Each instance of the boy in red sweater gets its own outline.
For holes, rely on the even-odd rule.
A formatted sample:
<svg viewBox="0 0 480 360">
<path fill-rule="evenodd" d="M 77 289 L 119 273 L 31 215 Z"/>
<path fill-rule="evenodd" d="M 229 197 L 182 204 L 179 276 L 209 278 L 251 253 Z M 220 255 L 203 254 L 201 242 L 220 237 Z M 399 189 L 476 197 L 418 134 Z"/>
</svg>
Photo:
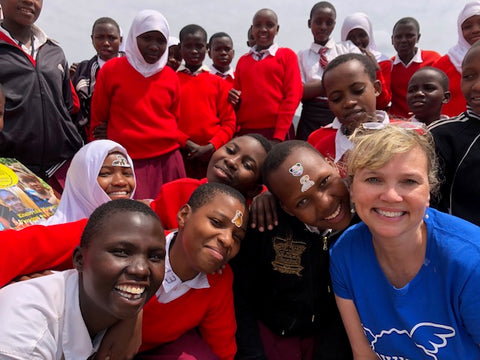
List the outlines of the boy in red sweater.
<svg viewBox="0 0 480 360">
<path fill-rule="evenodd" d="M 279 29 L 277 14 L 272 10 L 268 9 L 260 9 L 253 18 L 252 27 L 252 35 L 256 44 L 249 52 L 240 58 L 236 68 L 234 86 L 230 93 L 229 99 L 237 108 L 237 120 L 239 129 L 238 134 L 259 133 L 270 139 L 278 142 L 293 137 L 292 119 L 300 102 L 303 90 L 299 67 L 296 54 L 290 49 L 278 47 L 274 41 Z"/>
<path fill-rule="evenodd" d="M 221 77 L 233 85 L 234 79 L 234 71 L 230 65 L 233 59 L 234 55 L 233 42 L 231 38 L 227 33 L 223 32 L 219 32 L 212 35 L 209 40 L 208 45 L 208 54 L 212 61 L 213 62 L 211 70 L 214 74 Z"/>
<path fill-rule="evenodd" d="M 416 46 L 421 36 L 419 24 L 417 20 L 410 17 L 400 19 L 394 26 L 392 37 L 392 43 L 397 53 L 392 59 L 393 63 L 391 75 L 391 82 L 392 104 L 389 113 L 397 117 L 404 118 L 409 118 L 409 111 L 406 100 L 408 83 L 412 75 L 420 68 L 426 66 L 431 66 L 440 56 L 437 52 L 420 49 Z"/>
<path fill-rule="evenodd" d="M 178 124 L 179 129 L 189 137 L 184 150 L 183 155 L 187 176 L 200 179 L 204 177 L 209 159 L 215 150 L 222 146 L 232 138 L 236 128 L 236 119 L 233 107 L 227 100 L 230 86 L 219 77 L 209 72 L 209 68 L 203 65 L 207 46 L 207 32 L 199 25 L 192 24 L 184 27 L 180 32 L 180 44 L 182 56 L 185 63 L 181 65 L 177 72 L 181 87 L 180 117 Z"/>
</svg>

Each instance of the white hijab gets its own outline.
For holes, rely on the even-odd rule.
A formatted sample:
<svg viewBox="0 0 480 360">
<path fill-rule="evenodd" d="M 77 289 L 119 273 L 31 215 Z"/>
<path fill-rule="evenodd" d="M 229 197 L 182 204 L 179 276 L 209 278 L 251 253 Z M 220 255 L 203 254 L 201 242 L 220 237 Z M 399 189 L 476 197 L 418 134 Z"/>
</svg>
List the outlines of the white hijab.
<svg viewBox="0 0 480 360">
<path fill-rule="evenodd" d="M 480 1 L 474 1 L 466 4 L 462 11 L 460 13 L 458 17 L 457 23 L 458 35 L 458 41 L 455 46 L 448 50 L 448 55 L 452 63 L 455 67 L 460 74 L 462 62 L 467 52 L 471 46 L 465 39 L 463 36 L 462 27 L 463 22 L 472 16 L 476 15 L 480 15 Z"/>
<path fill-rule="evenodd" d="M 145 77 L 149 77 L 161 71 L 167 63 L 168 57 L 168 48 L 157 62 L 153 64 L 147 63 L 144 59 L 138 48 L 137 41 L 137 37 L 140 35 L 150 31 L 159 31 L 168 41 L 169 37 L 169 26 L 167 21 L 162 14 L 154 10 L 143 10 L 136 15 L 133 21 L 126 40 L 125 49 L 127 60 L 135 69 Z"/>
<path fill-rule="evenodd" d="M 82 147 L 74 156 L 67 172 L 65 188 L 55 214 L 48 219 L 45 224 L 50 225 L 76 221 L 84 218 L 88 218 L 97 207 L 111 200 L 110 198 L 100 186 L 97 179 L 98 175 L 106 157 L 113 152 L 120 152 L 126 157 L 133 171 L 133 163 L 125 148 L 117 143 L 110 140 L 96 140 Z M 131 198 L 134 192 L 132 191 Z"/>
<path fill-rule="evenodd" d="M 366 14 L 361 12 L 358 12 L 353 14 L 346 17 L 343 23 L 341 30 L 341 40 L 345 42 L 350 31 L 356 29 L 360 29 L 364 30 L 367 34 L 369 38 L 369 43 L 366 49 L 374 55 L 377 62 L 388 60 L 388 57 L 377 50 L 376 44 L 374 38 L 372 26 L 371 22 Z"/>
</svg>

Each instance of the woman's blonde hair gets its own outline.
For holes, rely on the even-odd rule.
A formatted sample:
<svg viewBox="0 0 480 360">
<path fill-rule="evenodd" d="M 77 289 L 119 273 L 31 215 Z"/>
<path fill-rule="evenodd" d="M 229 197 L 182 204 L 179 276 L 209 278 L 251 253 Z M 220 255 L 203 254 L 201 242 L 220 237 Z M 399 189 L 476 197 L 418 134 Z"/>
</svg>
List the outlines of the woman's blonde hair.
<svg viewBox="0 0 480 360">
<path fill-rule="evenodd" d="M 347 161 L 348 180 L 351 182 L 357 170 L 366 168 L 376 170 L 387 164 L 394 155 L 404 153 L 418 146 L 425 154 L 427 158 L 427 164 L 428 178 L 430 186 L 430 191 L 434 196 L 437 192 L 439 187 L 438 172 L 438 162 L 435 150 L 433 136 L 425 129 L 408 125 L 413 123 L 386 124 L 385 125 L 373 130 L 362 127 L 358 128 L 352 135 L 349 140 L 354 144 L 354 148 L 348 156 Z"/>
</svg>

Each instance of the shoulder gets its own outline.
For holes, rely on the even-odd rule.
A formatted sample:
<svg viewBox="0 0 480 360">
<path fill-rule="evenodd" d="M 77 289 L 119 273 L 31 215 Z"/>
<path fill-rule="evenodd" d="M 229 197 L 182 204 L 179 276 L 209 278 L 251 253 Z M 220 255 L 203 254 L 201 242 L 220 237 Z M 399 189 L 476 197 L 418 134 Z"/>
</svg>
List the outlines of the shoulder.
<svg viewBox="0 0 480 360">
<path fill-rule="evenodd" d="M 452 128 L 460 128 L 466 126 L 470 121 L 470 119 L 466 113 L 463 113 L 456 117 L 438 120 L 434 122 L 428 126 L 428 130 L 431 131 L 434 136 L 440 133 L 446 132 L 450 133 Z M 456 134 L 451 134 L 454 135 Z"/>
<path fill-rule="evenodd" d="M 325 138 L 329 138 L 331 137 L 335 138 L 336 132 L 337 130 L 332 128 L 331 124 L 329 124 L 316 130 L 312 132 L 309 136 L 307 140 L 307 142 L 315 146 L 319 142 L 325 139 Z"/>
<path fill-rule="evenodd" d="M 279 47 L 275 55 L 275 57 L 284 58 L 291 60 L 291 59 L 295 59 L 296 62 L 297 60 L 297 56 L 295 52 L 292 49 L 284 47 Z"/>
<path fill-rule="evenodd" d="M 441 56 L 438 52 L 430 50 L 425 50 L 421 49 L 421 53 L 423 61 L 428 60 L 439 59 Z"/>
<path fill-rule="evenodd" d="M 356 46 L 349 40 L 346 41 L 336 42 L 334 46 L 335 46 L 339 54 L 354 53 L 361 53 L 360 49 Z"/>
<path fill-rule="evenodd" d="M 222 268 L 222 273 L 208 274 L 207 276 L 211 289 L 217 289 L 218 292 L 221 288 L 224 291 L 231 291 L 233 283 L 233 272 L 231 266 L 227 263 L 223 269 Z"/>
<path fill-rule="evenodd" d="M 367 226 L 362 222 L 356 224 L 351 226 L 344 231 L 333 245 L 331 249 L 331 255 L 334 256 L 344 253 L 348 251 L 357 251 L 355 250 L 363 246 L 365 240 L 371 239 L 371 234 Z"/>
<path fill-rule="evenodd" d="M 442 69 L 445 67 L 453 66 L 448 55 L 447 54 L 440 57 L 431 65 L 437 68 Z"/>
</svg>

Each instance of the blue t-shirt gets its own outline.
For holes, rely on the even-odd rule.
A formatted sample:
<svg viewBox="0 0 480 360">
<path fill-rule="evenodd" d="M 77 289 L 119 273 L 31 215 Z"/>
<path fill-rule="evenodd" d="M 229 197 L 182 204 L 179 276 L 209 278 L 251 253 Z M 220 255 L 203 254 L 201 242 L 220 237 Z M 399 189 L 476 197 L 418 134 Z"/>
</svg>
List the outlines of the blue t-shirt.
<svg viewBox="0 0 480 360">
<path fill-rule="evenodd" d="M 330 270 L 335 294 L 342 298 L 353 300 L 360 317 L 364 330 L 372 348 L 381 359 L 480 359 L 480 277 L 480 228 L 461 219 L 428 208 L 424 218 L 427 228 L 427 245 L 424 263 L 418 273 L 407 285 L 400 289 L 393 287 L 383 273 L 375 255 L 370 231 L 363 222 L 349 228 L 332 247 Z"/>
</svg>

